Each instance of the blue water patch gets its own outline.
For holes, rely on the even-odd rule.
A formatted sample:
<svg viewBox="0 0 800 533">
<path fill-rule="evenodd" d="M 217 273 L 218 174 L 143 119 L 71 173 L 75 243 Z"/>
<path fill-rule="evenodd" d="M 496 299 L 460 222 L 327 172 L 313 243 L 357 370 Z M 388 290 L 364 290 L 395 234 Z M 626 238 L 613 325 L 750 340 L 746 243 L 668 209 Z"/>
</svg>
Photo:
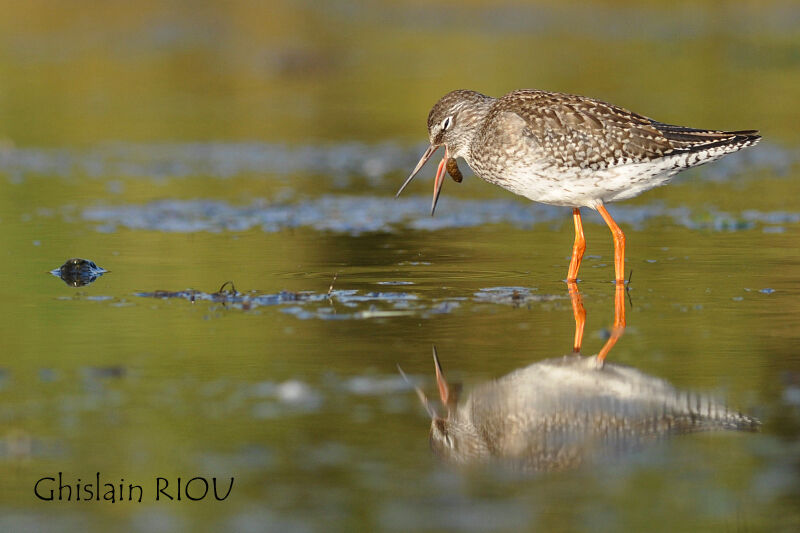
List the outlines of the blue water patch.
<svg viewBox="0 0 800 533">
<path fill-rule="evenodd" d="M 569 209 L 511 199 L 465 200 L 454 198 L 442 198 L 435 218 L 428 215 L 430 200 L 427 196 L 411 196 L 395 199 L 390 196 L 364 196 L 326 195 L 321 197 L 291 204 L 258 202 L 243 206 L 212 200 L 163 200 L 140 205 L 96 206 L 85 208 L 82 213 L 83 220 L 96 224 L 95 229 L 101 232 L 117 232 L 119 228 L 176 233 L 211 232 L 240 232 L 258 228 L 266 232 L 276 232 L 288 229 L 301 228 L 356 236 L 376 232 L 396 232 L 403 228 L 428 231 L 505 223 L 525 229 L 540 223 L 563 223 L 568 219 Z M 661 201 L 642 206 L 614 205 L 610 211 L 618 222 L 641 230 L 653 219 L 665 219 L 676 225 L 695 230 L 736 231 L 800 224 L 800 212 L 747 210 L 737 215 L 710 207 L 694 210 L 687 207 L 667 207 Z M 603 224 L 600 216 L 585 208 L 586 222 Z"/>
<path fill-rule="evenodd" d="M 86 149 L 19 147 L 5 147 L 0 152 L 0 173 L 5 173 L 15 182 L 36 176 L 52 176 L 61 178 L 86 177 L 97 179 L 115 178 L 152 179 L 159 180 L 203 176 L 223 179 L 250 174 L 281 176 L 300 174 L 323 174 L 336 178 L 355 176 L 378 179 L 390 173 L 412 168 L 425 146 L 387 142 L 372 144 L 355 142 L 291 145 L 280 143 L 247 142 L 167 143 L 142 144 L 130 143 L 105 143 Z"/>
<path fill-rule="evenodd" d="M 253 142 L 155 143 L 104 143 L 85 149 L 4 146 L 0 153 L 0 172 L 16 183 L 32 177 L 111 179 L 149 179 L 160 180 L 205 177 L 225 179 L 246 175 L 272 176 L 325 175 L 340 185 L 346 185 L 351 177 L 365 178 L 373 185 L 384 185 L 386 178 L 396 180 L 409 173 L 428 143 L 411 145 L 392 141 L 379 143 L 349 142 L 293 145 L 282 143 Z M 722 181 L 763 169 L 776 177 L 789 175 L 792 167 L 800 163 L 800 150 L 762 142 L 757 149 L 733 154 L 695 173 L 703 179 Z M 110 188 L 120 188 L 121 184 L 112 182 Z"/>
</svg>

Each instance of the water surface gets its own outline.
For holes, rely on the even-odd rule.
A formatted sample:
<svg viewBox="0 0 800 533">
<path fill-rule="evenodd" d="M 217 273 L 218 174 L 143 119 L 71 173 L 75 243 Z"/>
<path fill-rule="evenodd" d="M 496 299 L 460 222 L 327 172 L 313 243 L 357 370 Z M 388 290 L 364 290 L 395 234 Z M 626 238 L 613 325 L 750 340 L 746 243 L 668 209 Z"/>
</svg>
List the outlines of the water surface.
<svg viewBox="0 0 800 533">
<path fill-rule="evenodd" d="M 621 3 L 572 7 L 470 4 L 456 11 L 449 2 L 402 5 L 279 3 L 268 8 L 237 1 L 233 6 L 104 5 L 84 18 L 65 17 L 66 5 L 7 6 L 0 28 L 0 73 L 7 82 L 0 95 L 0 241 L 5 255 L 0 310 L 0 529 L 37 531 L 316 530 L 612 531 L 617 530 L 793 530 L 800 524 L 798 470 L 800 423 L 800 285 L 800 179 L 796 94 L 797 9 L 789 4 L 661 7 Z M 450 380 L 470 388 L 523 367 L 573 351 L 574 311 L 564 279 L 573 237 L 569 210 L 531 204 L 472 177 L 446 184 L 434 219 L 429 216 L 430 183 L 420 178 L 396 201 L 392 196 L 424 148 L 424 120 L 429 107 L 444 91 L 463 86 L 498 94 L 515 87 L 534 86 L 599 96 L 663 120 L 702 126 L 761 129 L 766 139 L 756 148 L 681 175 L 673 184 L 609 208 L 627 233 L 627 272 L 633 271 L 625 301 L 627 328 L 608 358 L 683 389 L 709 395 L 761 421 L 760 431 L 682 434 L 606 463 L 532 475 L 491 468 L 453 469 L 430 453 L 428 415 L 396 364 L 431 397 L 437 396 L 430 351 L 436 345 Z M 613 245 L 601 218 L 586 212 L 587 251 L 579 286 L 587 314 L 583 354 L 597 354 L 611 332 L 614 316 Z M 62 472 L 67 477 L 141 483 L 143 503 L 42 502 L 32 494 L 35 480 Z M 225 502 L 154 501 L 156 478 L 196 477 L 236 478 Z M 109 270 L 89 285 L 71 287 L 48 273 L 76 256 Z M 432 39 L 471 58 L 470 67 L 430 54 Z"/>
</svg>

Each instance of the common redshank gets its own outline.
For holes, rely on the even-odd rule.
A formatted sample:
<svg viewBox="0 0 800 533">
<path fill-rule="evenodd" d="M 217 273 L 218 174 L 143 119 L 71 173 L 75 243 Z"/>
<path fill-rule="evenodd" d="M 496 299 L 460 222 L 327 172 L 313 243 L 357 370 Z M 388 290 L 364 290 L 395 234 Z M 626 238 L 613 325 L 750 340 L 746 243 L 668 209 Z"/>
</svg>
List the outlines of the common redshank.
<svg viewBox="0 0 800 533">
<path fill-rule="evenodd" d="M 598 365 L 595 357 L 569 356 L 543 360 L 518 369 L 499 379 L 474 386 L 465 394 L 447 383 L 434 349 L 436 379 L 444 412 L 439 414 L 420 388 L 415 389 L 431 418 L 430 443 L 435 454 L 449 462 L 463 465 L 497 463 L 526 472 L 559 471 L 610 457 L 617 457 L 673 435 L 716 430 L 756 431 L 761 424 L 758 420 L 734 410 L 708 395 L 678 390 L 666 381 L 626 366 L 609 363 Z"/>
<path fill-rule="evenodd" d="M 568 283 L 576 281 L 585 246 L 580 207 L 596 209 L 612 231 L 615 253 L 615 279 L 618 284 L 624 283 L 624 233 L 605 208 L 606 203 L 631 198 L 647 190 L 666 183 L 680 171 L 709 162 L 758 142 L 760 138 L 756 130 L 727 131 L 699 129 L 665 124 L 608 103 L 582 96 L 538 90 L 516 90 L 496 99 L 471 90 L 456 90 L 445 95 L 431 109 L 427 121 L 430 145 L 398 192 L 398 196 L 438 148 L 444 146 L 446 151 L 435 176 L 431 215 L 435 209 L 446 170 L 457 182 L 462 178 L 455 160 L 462 157 L 479 177 L 536 202 L 572 208 L 575 230 L 575 238 L 567 278 Z"/>
</svg>

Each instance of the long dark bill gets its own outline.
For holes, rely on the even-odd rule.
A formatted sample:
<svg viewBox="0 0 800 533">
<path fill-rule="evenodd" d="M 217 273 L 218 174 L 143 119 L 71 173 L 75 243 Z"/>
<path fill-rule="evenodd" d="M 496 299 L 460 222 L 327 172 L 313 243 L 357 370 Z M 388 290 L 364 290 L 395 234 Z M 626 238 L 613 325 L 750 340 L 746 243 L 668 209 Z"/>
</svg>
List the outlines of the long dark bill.
<svg viewBox="0 0 800 533">
<path fill-rule="evenodd" d="M 413 179 L 425 164 L 439 147 L 439 145 L 430 145 L 424 153 L 414 169 L 410 175 L 402 185 L 396 194 L 396 198 L 401 194 L 406 187 Z"/>
</svg>

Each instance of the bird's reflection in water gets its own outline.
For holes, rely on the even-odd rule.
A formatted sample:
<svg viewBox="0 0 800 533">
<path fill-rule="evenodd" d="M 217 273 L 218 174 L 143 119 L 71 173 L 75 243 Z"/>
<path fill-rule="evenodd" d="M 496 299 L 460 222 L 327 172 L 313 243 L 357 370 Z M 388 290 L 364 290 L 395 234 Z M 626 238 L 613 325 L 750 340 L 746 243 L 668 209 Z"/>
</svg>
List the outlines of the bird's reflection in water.
<svg viewBox="0 0 800 533">
<path fill-rule="evenodd" d="M 514 371 L 503 377 L 474 387 L 461 399 L 458 388 L 447 384 L 434 348 L 436 380 L 445 413 L 437 413 L 420 388 L 416 390 L 432 419 L 430 442 L 435 453 L 447 461 L 460 464 L 502 463 L 514 469 L 530 472 L 564 470 L 597 459 L 619 456 L 671 435 L 710 430 L 755 430 L 759 424 L 758 420 L 732 410 L 707 395 L 680 391 L 664 380 L 626 366 L 605 362 L 607 353 L 620 337 L 624 329 L 624 287 L 618 284 L 615 297 L 615 324 L 610 337 L 597 356 L 585 357 L 579 354 L 544 360 Z M 579 293 L 570 286 L 576 320 L 575 351 L 579 352 L 585 316 Z"/>
<path fill-rule="evenodd" d="M 614 323 L 609 337 L 606 342 L 597 355 L 597 359 L 600 364 L 604 362 L 608 353 L 623 334 L 626 327 L 624 298 L 625 292 L 625 285 L 618 282 L 615 286 L 615 296 L 614 300 L 615 304 Z M 568 292 L 571 300 L 575 324 L 575 332 L 573 346 L 573 353 L 581 353 L 583 335 L 586 321 L 586 312 L 582 301 L 582 297 L 575 282 L 568 282 Z"/>
</svg>

